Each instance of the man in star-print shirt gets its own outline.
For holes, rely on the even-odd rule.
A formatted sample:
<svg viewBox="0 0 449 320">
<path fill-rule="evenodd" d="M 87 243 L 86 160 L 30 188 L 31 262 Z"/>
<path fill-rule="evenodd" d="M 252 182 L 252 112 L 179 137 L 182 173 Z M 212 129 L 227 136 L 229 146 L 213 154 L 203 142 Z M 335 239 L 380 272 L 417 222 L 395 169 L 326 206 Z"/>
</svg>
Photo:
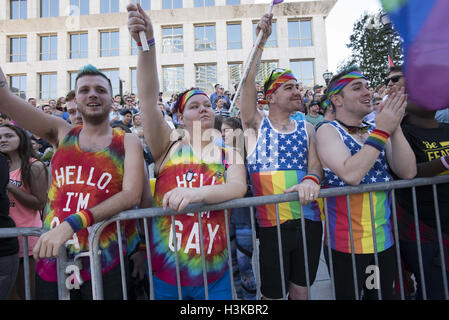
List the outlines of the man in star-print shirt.
<svg viewBox="0 0 449 320">
<path fill-rule="evenodd" d="M 407 100 L 403 90 L 394 89 L 387 100 L 376 113 L 375 127 L 363 122 L 363 118 L 372 111 L 371 98 L 366 79 L 355 66 L 335 76 L 329 84 L 328 103 L 332 104 L 336 111 L 336 120 L 322 125 L 317 131 L 316 139 L 318 153 L 323 167 L 324 174 L 323 187 L 330 188 L 387 182 L 391 180 L 390 169 L 401 179 L 410 179 L 416 176 L 416 162 L 415 157 L 399 125 L 405 111 Z M 349 195 L 349 206 L 345 195 L 326 198 L 329 235 L 325 240 L 324 250 L 329 265 L 331 253 L 337 299 L 355 299 L 360 297 L 362 288 L 365 299 L 377 299 L 379 295 L 379 284 L 382 299 L 392 299 L 395 264 L 394 240 L 392 232 L 391 203 L 391 194 L 387 191 L 375 191 Z M 354 252 L 356 277 L 354 277 L 352 254 Z M 368 282 L 372 277 L 374 271 L 376 276 L 374 283 Z M 376 265 L 375 253 L 379 254 Z M 331 252 L 327 250 L 330 242 Z M 357 287 L 353 284 L 357 278 Z"/>
<path fill-rule="evenodd" d="M 283 299 L 288 292 L 290 300 L 308 299 L 307 286 L 313 284 L 318 267 L 322 240 L 322 226 L 319 207 L 316 200 L 319 193 L 322 170 L 316 151 L 314 139 L 314 126 L 304 120 L 298 121 L 290 118 L 290 114 L 300 110 L 302 105 L 302 96 L 296 85 L 297 81 L 290 70 L 275 69 L 264 82 L 264 93 L 269 105 L 270 111 L 268 117 L 263 117 L 257 109 L 255 79 L 257 68 L 255 63 L 249 71 L 247 79 L 242 85 L 241 104 L 241 115 L 243 127 L 248 138 L 246 146 L 248 151 L 247 164 L 254 196 L 258 196 L 297 192 L 299 197 L 299 201 L 284 203 L 257 206 L 257 219 L 259 226 L 259 258 L 261 281 L 261 292 L 264 299 Z M 264 15 L 258 25 L 256 33 L 263 29 L 262 46 L 271 32 L 271 16 Z M 260 60 L 262 52 L 259 48 L 255 58 Z M 281 240 L 278 244 L 278 230 L 280 230 Z M 304 242 L 307 249 L 307 257 L 305 258 Z M 281 276 L 281 264 L 283 268 L 284 279 Z M 303 239 L 302 226 L 306 231 Z M 281 247 L 282 259 L 280 258 L 279 249 Z M 306 272 L 306 264 L 308 268 L 308 276 Z"/>
</svg>

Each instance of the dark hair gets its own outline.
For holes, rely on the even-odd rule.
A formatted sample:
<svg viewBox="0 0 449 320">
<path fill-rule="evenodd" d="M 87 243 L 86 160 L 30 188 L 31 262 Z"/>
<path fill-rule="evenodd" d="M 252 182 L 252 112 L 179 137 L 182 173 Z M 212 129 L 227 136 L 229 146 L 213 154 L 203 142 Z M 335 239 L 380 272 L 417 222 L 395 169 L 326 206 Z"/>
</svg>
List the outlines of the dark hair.
<svg viewBox="0 0 449 320">
<path fill-rule="evenodd" d="M 129 114 L 133 115 L 132 111 L 128 109 L 123 109 L 123 111 L 121 113 L 122 116 L 126 116 L 124 115 Z"/>
<path fill-rule="evenodd" d="M 67 94 L 65 98 L 66 103 L 67 102 L 73 100 L 75 97 L 75 92 L 74 90 L 70 90 Z"/>
<path fill-rule="evenodd" d="M 396 65 L 389 68 L 389 73 L 396 72 L 403 72 L 402 65 Z"/>
<path fill-rule="evenodd" d="M 214 128 L 219 131 L 221 132 L 221 126 L 224 120 L 224 117 L 220 115 L 216 115 L 215 117 L 214 124 Z"/>
<path fill-rule="evenodd" d="M 112 89 L 112 85 L 110 79 L 103 73 L 94 66 L 90 64 L 85 66 L 78 72 L 78 73 L 75 80 L 75 89 L 77 86 L 78 79 L 84 76 L 101 76 L 105 79 L 106 79 L 109 85 L 111 96 L 113 91 Z"/>
<path fill-rule="evenodd" d="M 0 118 L 5 119 L 3 120 L 10 119 L 7 114 L 3 113 L 0 112 Z"/>
<path fill-rule="evenodd" d="M 30 161 L 31 158 L 34 158 L 40 161 L 33 148 L 31 142 L 31 140 L 26 131 L 19 127 L 14 125 L 9 124 L 5 124 L 0 126 L 0 127 L 5 127 L 10 129 L 15 132 L 19 139 L 19 145 L 17 151 L 21 161 L 21 168 L 20 166 L 21 174 L 21 178 L 25 187 L 28 188 L 31 186 L 31 178 L 32 180 L 31 172 L 31 168 L 32 164 Z M 46 174 L 48 172 L 45 170 Z"/>
<path fill-rule="evenodd" d="M 113 128 L 117 128 L 121 129 L 127 133 L 132 133 L 132 131 L 125 125 L 121 123 L 116 123 L 110 126 Z"/>
</svg>

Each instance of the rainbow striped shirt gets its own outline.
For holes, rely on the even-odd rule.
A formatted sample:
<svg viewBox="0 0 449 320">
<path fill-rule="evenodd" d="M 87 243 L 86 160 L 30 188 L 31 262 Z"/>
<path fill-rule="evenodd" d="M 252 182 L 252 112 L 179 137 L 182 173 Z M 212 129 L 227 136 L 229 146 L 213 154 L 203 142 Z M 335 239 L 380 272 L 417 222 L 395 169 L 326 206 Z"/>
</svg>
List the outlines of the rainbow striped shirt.
<svg viewBox="0 0 449 320">
<path fill-rule="evenodd" d="M 122 190 L 125 152 L 124 147 L 124 131 L 114 129 L 111 144 L 104 149 L 97 152 L 91 152 L 83 151 L 79 145 L 79 133 L 83 127 L 79 126 L 72 129 L 61 142 L 51 161 L 52 178 L 45 210 L 47 214 L 44 223 L 44 228 L 48 230 L 54 228 L 64 221 L 66 217 L 83 209 L 94 207 Z M 116 224 L 113 223 L 106 227 L 100 236 L 100 244 L 102 268 L 103 273 L 108 272 L 119 263 L 118 246 Z M 121 223 L 124 254 L 132 252 L 139 242 L 136 220 L 130 220 Z M 73 238 L 66 243 L 69 258 L 73 258 L 78 253 L 89 250 L 88 240 L 89 232 L 92 226 L 81 230 L 74 234 Z M 41 259 L 36 266 L 37 273 L 46 281 L 52 282 L 57 281 L 56 264 L 56 259 Z M 91 280 L 89 258 L 83 257 L 81 275 L 84 281 Z"/>
<path fill-rule="evenodd" d="M 369 193 L 349 195 L 351 220 L 353 235 L 354 254 L 365 254 L 374 253 L 374 246 Z M 346 253 L 351 253 L 350 230 L 349 226 L 347 200 L 346 195 L 326 198 L 328 210 L 330 238 L 331 246 L 335 250 Z M 394 243 L 392 231 L 391 210 L 391 196 L 389 191 L 377 191 L 372 193 L 376 243 L 378 253 L 391 247 Z M 388 166 L 386 158 L 385 151 L 382 151 L 375 163 L 362 180 L 360 184 L 368 184 L 391 181 L 392 177 L 388 172 Z M 335 120 L 329 124 L 334 126 L 352 155 L 356 154 L 363 146 L 350 135 Z M 337 175 L 327 168 L 323 168 L 325 176 L 323 182 L 323 187 L 328 188 L 349 186 L 344 182 Z M 369 129 L 370 134 L 374 127 Z"/>
<path fill-rule="evenodd" d="M 228 261 L 228 256 L 226 232 L 226 224 L 224 210 L 219 211 L 201 212 L 201 224 L 203 239 L 200 239 L 200 230 L 198 213 L 191 213 L 179 215 L 175 215 L 175 233 L 181 281 L 181 286 L 203 286 L 201 240 L 203 244 L 207 275 L 207 282 L 211 283 L 219 279 L 227 271 Z M 191 147 L 188 143 L 181 142 L 178 148 L 173 152 L 157 178 L 154 198 L 157 206 L 161 206 L 164 194 L 177 187 L 194 188 L 204 186 L 221 184 L 225 183 L 225 164 L 221 163 L 207 163 L 195 156 Z M 169 284 L 177 285 L 174 240 L 171 215 L 152 218 L 151 227 L 151 257 L 152 265 L 155 276 Z"/>
<path fill-rule="evenodd" d="M 264 118 L 262 121 L 258 139 L 254 149 L 247 157 L 247 167 L 250 175 L 254 196 L 258 196 L 278 194 L 283 194 L 283 191 L 299 183 L 307 173 L 308 163 L 308 136 L 306 128 L 306 122 L 294 120 L 296 127 L 291 133 L 282 133 L 273 128 L 268 118 Z M 275 204 L 265 205 L 257 206 L 257 217 L 259 225 L 263 227 L 271 227 L 277 224 Z M 279 219 L 281 223 L 294 219 L 300 219 L 300 205 L 298 201 L 285 203 L 279 203 Z M 314 221 L 321 221 L 320 212 L 317 201 L 304 207 L 304 218 Z"/>
</svg>

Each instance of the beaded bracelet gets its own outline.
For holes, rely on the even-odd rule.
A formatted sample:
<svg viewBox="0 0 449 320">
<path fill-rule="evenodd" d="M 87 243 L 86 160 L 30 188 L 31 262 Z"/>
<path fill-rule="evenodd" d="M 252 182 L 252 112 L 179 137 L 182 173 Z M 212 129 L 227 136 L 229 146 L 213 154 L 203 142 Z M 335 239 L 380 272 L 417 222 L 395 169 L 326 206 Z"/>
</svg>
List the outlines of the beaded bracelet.
<svg viewBox="0 0 449 320">
<path fill-rule="evenodd" d="M 365 142 L 365 144 L 375 148 L 381 152 L 382 152 L 385 147 L 387 142 L 390 135 L 386 132 L 381 130 L 376 129 L 375 128 Z"/>
<path fill-rule="evenodd" d="M 443 156 L 441 157 L 440 158 L 440 159 L 445 168 L 449 170 L 449 164 L 447 162 L 445 158 L 447 156 Z"/>
<path fill-rule="evenodd" d="M 84 228 L 90 226 L 94 224 L 94 218 L 92 212 L 88 209 L 84 209 L 74 214 L 70 215 L 63 220 L 67 222 L 68 222 L 71 227 L 75 233 Z"/>
<path fill-rule="evenodd" d="M 304 178 L 300 181 L 302 182 L 306 180 L 310 180 L 314 181 L 317 185 L 320 185 L 320 179 L 318 175 L 310 173 L 303 177 Z"/>
<path fill-rule="evenodd" d="M 152 38 L 147 41 L 149 49 L 150 48 L 155 46 L 155 41 L 154 37 Z M 142 44 L 143 43 L 139 42 L 137 44 L 138 49 L 141 50 L 142 50 Z"/>
</svg>

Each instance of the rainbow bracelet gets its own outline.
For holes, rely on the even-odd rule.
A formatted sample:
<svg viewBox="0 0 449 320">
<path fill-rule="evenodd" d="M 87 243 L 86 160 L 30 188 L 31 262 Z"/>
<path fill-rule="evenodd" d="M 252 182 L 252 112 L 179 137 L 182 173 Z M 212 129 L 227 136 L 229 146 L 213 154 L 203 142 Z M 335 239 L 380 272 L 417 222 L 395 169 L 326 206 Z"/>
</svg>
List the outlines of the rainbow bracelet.
<svg viewBox="0 0 449 320">
<path fill-rule="evenodd" d="M 387 132 L 380 130 L 376 129 L 375 128 L 365 142 L 365 144 L 375 148 L 381 152 L 383 151 L 390 136 Z"/>
<path fill-rule="evenodd" d="M 308 174 L 302 178 L 301 182 L 305 181 L 306 180 L 310 180 L 314 181 L 317 185 L 320 185 L 320 179 L 318 175 L 310 173 L 311 174 Z"/>
<path fill-rule="evenodd" d="M 94 224 L 94 217 L 92 213 L 89 209 L 84 209 L 74 214 L 70 215 L 63 220 L 67 222 L 68 222 L 71 227 L 75 233 L 82 229 L 92 225 Z"/>
<path fill-rule="evenodd" d="M 155 46 L 155 41 L 154 37 L 152 38 L 147 41 L 149 49 L 150 48 Z M 139 42 L 137 44 L 139 50 L 142 50 L 142 44 L 143 43 Z"/>
</svg>

